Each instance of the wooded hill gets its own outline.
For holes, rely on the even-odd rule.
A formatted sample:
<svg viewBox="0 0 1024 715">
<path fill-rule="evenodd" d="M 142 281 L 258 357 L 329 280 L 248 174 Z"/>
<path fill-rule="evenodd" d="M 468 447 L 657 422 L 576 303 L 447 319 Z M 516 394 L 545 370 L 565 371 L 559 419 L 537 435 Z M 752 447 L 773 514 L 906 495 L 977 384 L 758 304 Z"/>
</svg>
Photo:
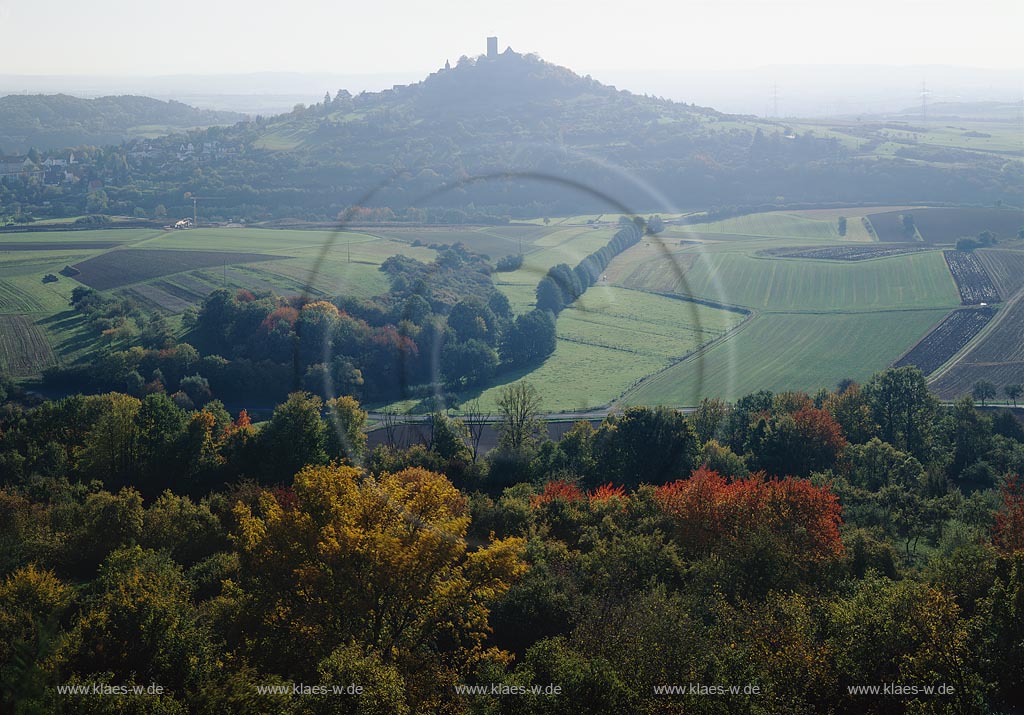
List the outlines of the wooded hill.
<svg viewBox="0 0 1024 715">
<path fill-rule="evenodd" d="M 243 119 L 243 115 L 234 112 L 203 110 L 175 101 L 162 101 L 146 97 L 127 95 L 85 99 L 62 94 L 52 95 L 11 95 L 0 98 L 0 148 L 7 152 L 18 153 L 34 148 L 40 151 L 88 145 L 102 145 L 119 144 L 139 134 L 142 128 L 149 127 L 156 133 L 165 133 L 198 127 L 233 123 Z"/>
<path fill-rule="evenodd" d="M 492 213 L 549 215 L 678 207 L 774 203 L 927 201 L 1017 203 L 1021 182 L 1006 182 L 1006 172 L 1020 172 L 1016 162 L 977 153 L 957 165 L 875 155 L 867 139 L 861 147 L 814 130 L 795 130 L 786 123 L 725 115 L 710 109 L 622 91 L 537 58 L 508 51 L 494 58 L 462 58 L 453 68 L 436 71 L 420 83 L 354 96 L 342 90 L 313 106 L 217 132 L 217 137 L 243 145 L 251 151 L 217 172 L 222 184 L 195 185 L 195 189 L 223 192 L 250 184 L 234 198 L 236 204 L 263 204 L 273 211 L 274 198 L 289 202 L 291 211 L 332 218 L 348 205 L 365 203 L 393 208 L 399 218 L 409 206 L 485 207 Z M 267 183 L 251 182 L 254 173 Z"/>
<path fill-rule="evenodd" d="M 1014 153 L 965 150 L 934 152 L 924 128 L 892 139 L 867 125 L 836 128 L 720 114 L 714 110 L 619 90 L 536 57 L 508 51 L 495 57 L 464 58 L 418 83 L 373 93 L 328 92 L 321 103 L 278 116 L 144 140 L 86 154 L 80 176 L 91 180 L 49 192 L 14 186 L 8 198 L 33 217 L 87 213 L 89 185 L 102 180 L 110 213 L 151 213 L 161 204 L 172 215 L 192 209 L 183 193 L 217 198 L 204 203 L 207 221 L 293 218 L 333 221 L 353 205 L 378 208 L 381 220 L 479 222 L 525 217 L 709 209 L 759 208 L 862 204 L 1022 204 L 1024 168 Z M 178 151 L 190 142 L 197 148 L 195 154 Z M 71 146 L 82 139 L 68 135 L 62 142 Z M 0 113 L 0 126 L 22 126 L 5 120 Z"/>
</svg>

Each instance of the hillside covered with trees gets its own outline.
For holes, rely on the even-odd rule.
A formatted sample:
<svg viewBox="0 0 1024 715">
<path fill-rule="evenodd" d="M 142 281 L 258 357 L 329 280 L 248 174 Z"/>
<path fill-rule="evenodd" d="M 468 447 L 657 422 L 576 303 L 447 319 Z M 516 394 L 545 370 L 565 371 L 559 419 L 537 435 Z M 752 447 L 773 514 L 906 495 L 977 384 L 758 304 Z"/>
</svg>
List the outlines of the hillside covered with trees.
<svg viewBox="0 0 1024 715">
<path fill-rule="evenodd" d="M 59 150 L 86 145 L 118 145 L 148 129 L 150 133 L 168 133 L 172 131 L 222 124 L 231 124 L 243 119 L 244 115 L 233 112 L 201 110 L 176 101 L 162 101 L 146 97 L 126 95 L 85 99 L 62 94 L 52 95 L 10 95 L 0 98 L 0 149 L 9 153 L 24 153 L 33 148 L 39 151 Z"/>
<path fill-rule="evenodd" d="M 375 220 L 423 222 L 497 221 L 516 217 L 692 208 L 937 202 L 1020 205 L 1022 168 L 1018 161 L 991 152 L 961 151 L 956 156 L 915 154 L 915 139 L 901 139 L 900 152 L 875 152 L 886 130 L 847 129 L 842 141 L 830 130 L 796 129 L 783 121 L 725 115 L 713 110 L 619 90 L 529 55 L 507 51 L 495 57 L 465 58 L 415 84 L 355 95 L 332 88 L 322 102 L 275 117 L 80 151 L 79 182 L 55 185 L 4 179 L 5 197 L 34 217 L 82 214 L 89 206 L 89 195 L 104 191 L 103 211 L 151 217 L 160 205 L 172 215 L 188 215 L 187 191 L 208 198 L 203 207 L 209 220 L 299 218 L 332 222 L 353 206 L 373 208 Z"/>
</svg>

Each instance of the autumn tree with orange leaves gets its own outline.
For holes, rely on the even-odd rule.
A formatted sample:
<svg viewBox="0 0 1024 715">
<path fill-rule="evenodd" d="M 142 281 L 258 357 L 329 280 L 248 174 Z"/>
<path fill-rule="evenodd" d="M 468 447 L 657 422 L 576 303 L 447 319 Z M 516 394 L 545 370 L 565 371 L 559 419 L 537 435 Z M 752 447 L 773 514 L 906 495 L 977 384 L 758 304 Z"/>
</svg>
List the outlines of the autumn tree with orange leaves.
<svg viewBox="0 0 1024 715">
<path fill-rule="evenodd" d="M 655 500 L 661 510 L 672 519 L 675 539 L 686 548 L 700 554 L 729 549 L 730 545 L 755 532 L 769 532 L 791 551 L 810 561 L 821 561 L 839 556 L 844 552 L 839 533 L 841 508 L 836 497 L 827 487 L 819 487 L 800 479 L 764 479 L 763 474 L 731 482 L 715 472 L 700 467 L 689 479 L 679 480 L 660 487 L 655 491 Z"/>
</svg>

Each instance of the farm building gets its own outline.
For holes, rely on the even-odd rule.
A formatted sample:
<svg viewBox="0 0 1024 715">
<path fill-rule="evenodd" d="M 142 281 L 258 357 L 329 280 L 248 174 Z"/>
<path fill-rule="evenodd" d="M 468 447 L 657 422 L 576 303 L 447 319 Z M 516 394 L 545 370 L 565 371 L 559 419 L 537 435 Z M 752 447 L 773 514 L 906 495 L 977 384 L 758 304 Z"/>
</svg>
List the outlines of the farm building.
<svg viewBox="0 0 1024 715">
<path fill-rule="evenodd" d="M 174 225 L 174 229 L 189 229 L 193 227 L 193 222 L 191 218 L 186 217 L 178 221 Z"/>
</svg>

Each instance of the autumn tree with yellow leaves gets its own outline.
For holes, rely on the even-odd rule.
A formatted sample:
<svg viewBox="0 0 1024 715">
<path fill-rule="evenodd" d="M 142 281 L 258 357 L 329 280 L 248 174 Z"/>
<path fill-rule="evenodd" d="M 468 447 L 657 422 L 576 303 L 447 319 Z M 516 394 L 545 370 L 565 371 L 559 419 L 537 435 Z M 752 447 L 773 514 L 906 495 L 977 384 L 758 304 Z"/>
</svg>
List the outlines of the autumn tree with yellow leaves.
<svg viewBox="0 0 1024 715">
<path fill-rule="evenodd" d="M 442 475 L 416 467 L 372 477 L 352 466 L 309 466 L 296 475 L 292 489 L 265 493 L 255 509 L 241 504 L 235 509 L 239 527 L 234 537 L 241 559 L 243 582 L 238 586 L 237 607 L 250 621 L 244 629 L 242 650 L 264 669 L 290 677 L 315 677 L 317 664 L 357 642 L 400 676 L 412 702 L 445 694 L 440 684 L 455 681 L 482 658 L 504 660 L 503 654 L 485 649 L 490 605 L 508 590 L 513 579 L 524 571 L 522 538 L 506 538 L 472 548 L 465 539 L 470 520 L 467 499 Z"/>
</svg>

